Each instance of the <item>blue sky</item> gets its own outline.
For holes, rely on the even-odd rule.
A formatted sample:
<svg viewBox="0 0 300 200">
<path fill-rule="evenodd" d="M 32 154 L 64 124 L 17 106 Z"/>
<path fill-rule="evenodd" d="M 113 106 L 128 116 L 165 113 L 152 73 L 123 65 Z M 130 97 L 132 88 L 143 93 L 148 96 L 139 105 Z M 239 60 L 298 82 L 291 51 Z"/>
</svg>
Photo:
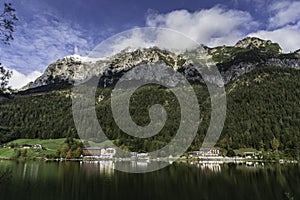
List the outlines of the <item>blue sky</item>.
<svg viewBox="0 0 300 200">
<path fill-rule="evenodd" d="M 285 52 L 293 51 L 300 48 L 300 1 L 260 0 L 231 0 L 227 1 L 217 0 L 206 1 L 200 0 L 106 0 L 9 0 L 5 2 L 11 2 L 16 10 L 19 20 L 14 35 L 15 39 L 10 46 L 0 45 L 0 60 L 3 65 L 15 72 L 10 84 L 16 88 L 21 86 L 34 79 L 42 73 L 50 63 L 62 57 L 76 53 L 84 56 L 100 42 L 113 35 L 126 30 L 137 27 L 153 26 L 170 28 L 181 32 L 201 43 L 211 46 L 222 45 L 233 45 L 240 39 L 250 35 L 272 40 L 279 43 Z"/>
</svg>

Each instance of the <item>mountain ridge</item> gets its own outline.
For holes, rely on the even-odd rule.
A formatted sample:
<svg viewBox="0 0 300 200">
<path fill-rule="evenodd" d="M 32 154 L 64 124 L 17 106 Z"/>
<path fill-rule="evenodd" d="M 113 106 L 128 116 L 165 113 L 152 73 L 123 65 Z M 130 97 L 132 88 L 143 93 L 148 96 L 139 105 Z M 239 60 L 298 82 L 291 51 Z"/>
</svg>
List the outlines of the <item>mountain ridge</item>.
<svg viewBox="0 0 300 200">
<path fill-rule="evenodd" d="M 208 59 L 214 61 L 222 76 L 224 83 L 226 84 L 244 74 L 259 66 L 278 66 L 285 67 L 300 68 L 300 50 L 287 54 L 282 53 L 280 45 L 269 40 L 264 40 L 254 37 L 247 37 L 237 42 L 234 46 L 219 46 L 211 48 L 203 45 L 201 45 L 196 49 L 179 54 L 174 53 L 170 51 L 154 47 L 138 49 L 125 49 L 118 53 L 108 58 L 93 59 L 76 55 L 68 56 L 58 60 L 48 66 L 44 73 L 34 81 L 19 90 L 22 91 L 52 84 L 65 83 L 72 85 L 76 82 L 81 82 L 93 76 L 104 76 L 108 75 L 112 76 L 121 72 L 126 71 L 142 63 L 152 63 L 163 62 L 177 71 L 185 72 L 190 70 L 193 66 L 192 62 L 189 58 L 189 54 L 201 49 L 200 55 Z M 187 79 L 195 80 L 200 77 L 186 76 Z M 110 85 L 104 81 L 102 85 L 105 87 Z"/>
</svg>

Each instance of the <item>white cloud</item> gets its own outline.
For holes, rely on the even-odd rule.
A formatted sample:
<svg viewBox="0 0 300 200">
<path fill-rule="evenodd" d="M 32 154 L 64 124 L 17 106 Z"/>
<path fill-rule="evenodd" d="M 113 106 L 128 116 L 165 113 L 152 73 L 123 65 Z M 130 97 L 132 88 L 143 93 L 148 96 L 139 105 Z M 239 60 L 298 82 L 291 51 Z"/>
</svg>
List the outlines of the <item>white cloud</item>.
<svg viewBox="0 0 300 200">
<path fill-rule="evenodd" d="M 122 32 L 107 39 L 103 41 L 97 46 L 89 53 L 89 57 L 96 58 L 101 58 L 114 55 L 115 54 L 129 47 L 133 49 L 142 48 L 153 46 L 152 42 L 148 41 L 147 40 L 147 32 L 143 31 L 144 30 L 140 28 L 136 28 L 128 31 Z"/>
<path fill-rule="evenodd" d="M 283 50 L 283 52 L 288 52 L 292 51 L 292 52 L 300 48 L 300 21 L 295 25 L 288 25 L 284 27 L 275 30 L 269 31 L 263 30 L 253 33 L 249 34 L 249 36 L 253 36 L 258 37 L 264 39 L 269 39 L 275 42 L 279 43 Z"/>
<path fill-rule="evenodd" d="M 234 44 L 238 40 L 242 38 L 246 32 L 248 32 L 254 28 L 258 25 L 252 18 L 250 14 L 247 12 L 237 10 L 227 9 L 220 6 L 215 6 L 215 7 L 194 12 L 190 12 L 186 10 L 181 10 L 173 11 L 169 13 L 165 14 L 150 14 L 147 18 L 147 25 L 151 26 L 168 28 L 184 33 L 189 37 L 200 43 L 205 44 L 210 46 L 223 45 L 223 44 L 230 45 Z M 166 37 L 162 39 L 169 39 Z"/>
<path fill-rule="evenodd" d="M 125 49 L 131 51 L 140 48 L 144 48 L 156 46 L 157 47 L 174 51 L 182 51 L 198 46 L 199 44 L 191 39 L 182 34 L 177 31 L 172 30 L 164 28 L 148 27 L 142 28 L 137 28 L 126 31 L 109 38 L 98 45 L 89 55 L 90 57 L 95 58 L 101 58 L 114 55 Z"/>
<path fill-rule="evenodd" d="M 292 1 L 294 2 L 288 1 L 277 1 L 269 6 L 269 11 L 272 15 L 273 16 L 269 18 L 269 28 L 276 28 L 284 26 L 289 24 L 293 24 L 297 23 L 298 20 L 300 20 L 300 2 L 298 1 Z"/>
<path fill-rule="evenodd" d="M 163 48 L 174 50 L 183 50 L 195 47 L 195 45 L 204 44 L 209 46 L 226 45 L 232 45 L 245 36 L 245 32 L 249 32 L 256 27 L 257 27 L 258 23 L 254 21 L 249 13 L 243 11 L 228 9 L 220 6 L 216 6 L 210 9 L 203 9 L 198 11 L 192 12 L 185 10 L 176 10 L 165 14 L 151 13 L 149 12 L 147 17 L 146 24 L 149 28 L 139 28 L 114 36 L 103 42 L 94 50 L 92 57 L 104 57 L 119 52 L 127 47 L 131 47 L 134 49 L 142 47 L 156 46 Z M 152 27 L 156 27 L 160 29 L 150 28 Z"/>
<path fill-rule="evenodd" d="M 153 46 L 157 46 L 169 49 L 181 47 L 183 50 L 196 44 L 192 40 L 209 46 L 228 45 L 233 45 L 239 40 L 247 36 L 253 36 L 279 43 L 284 52 L 294 51 L 300 48 L 300 42 L 299 38 L 300 30 L 300 22 L 296 23 L 289 23 L 288 19 L 293 21 L 295 17 L 286 18 L 280 22 L 285 24 L 284 26 L 271 30 L 265 29 L 257 30 L 259 24 L 252 17 L 248 12 L 237 10 L 227 9 L 220 6 L 216 6 L 210 9 L 203 9 L 198 11 L 192 12 L 185 10 L 178 10 L 163 14 L 155 13 L 149 13 L 146 21 L 146 25 L 152 27 L 165 28 L 177 31 L 192 39 L 190 40 L 175 32 L 156 29 L 136 29 L 109 39 L 106 43 L 106 48 L 98 48 L 101 51 L 110 49 L 113 54 L 129 46 L 135 48 Z M 271 5 L 268 11 L 273 12 L 275 9 L 280 11 L 288 5 L 277 3 Z M 269 21 L 274 18 L 278 15 L 274 15 Z M 299 4 L 290 3 L 294 6 Z M 152 41 L 148 40 L 152 37 Z"/>
<path fill-rule="evenodd" d="M 42 73 L 37 71 L 34 71 L 26 75 L 27 74 L 23 74 L 15 70 L 10 70 L 13 72 L 12 76 L 9 81 L 9 86 L 10 86 L 14 89 L 18 89 L 24 86 L 30 82 L 35 80 L 37 78 L 42 75 Z"/>
<path fill-rule="evenodd" d="M 92 40 L 81 30 L 73 24 L 62 19 L 61 21 L 55 17 L 59 15 L 54 11 L 48 10 L 42 15 L 34 15 L 25 20 L 25 19 L 20 18 L 16 31 L 14 35 L 15 40 L 11 42 L 11 45 L 7 46 L 0 46 L 1 63 L 8 68 L 15 69 L 23 73 L 29 73 L 35 70 L 42 71 L 52 62 L 60 58 L 74 53 L 75 46 L 77 47 L 80 54 L 85 55 L 90 49 Z"/>
</svg>

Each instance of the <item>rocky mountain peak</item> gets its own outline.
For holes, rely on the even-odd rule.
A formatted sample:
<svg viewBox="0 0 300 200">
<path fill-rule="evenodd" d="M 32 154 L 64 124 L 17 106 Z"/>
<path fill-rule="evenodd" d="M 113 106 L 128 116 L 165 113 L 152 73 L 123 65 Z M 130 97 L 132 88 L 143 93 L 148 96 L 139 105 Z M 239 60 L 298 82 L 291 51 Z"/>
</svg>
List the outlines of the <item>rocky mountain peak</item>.
<svg viewBox="0 0 300 200">
<path fill-rule="evenodd" d="M 65 57 L 56 61 L 48 66 L 43 75 L 20 90 L 24 90 L 54 83 L 58 81 L 61 81 L 72 84 L 75 82 L 80 82 L 85 80 L 93 76 L 101 76 L 107 70 L 113 73 L 117 73 L 121 71 L 127 70 L 142 63 L 152 63 L 163 62 L 175 69 L 183 65 L 185 61 L 182 55 L 178 55 L 169 51 L 157 48 L 158 47 L 150 47 L 152 48 L 133 49 L 127 48 L 114 55 L 110 57 L 104 58 L 92 58 L 84 57 L 77 55 L 73 55 Z"/>
<path fill-rule="evenodd" d="M 276 43 L 274 43 L 270 40 L 265 40 L 255 37 L 247 37 L 243 39 L 239 41 L 238 41 L 234 47 L 243 48 L 248 48 L 252 49 L 255 48 L 260 49 L 264 48 L 273 47 L 274 49 L 275 50 L 279 52 L 277 53 L 282 53 L 282 50 L 280 46 Z"/>
<path fill-rule="evenodd" d="M 253 46 L 257 48 L 264 47 L 268 45 L 271 45 L 272 43 L 272 41 L 270 40 L 263 40 L 259 38 L 253 37 L 247 37 L 241 40 L 236 43 L 235 47 L 246 48 L 250 47 L 248 46 Z"/>
</svg>

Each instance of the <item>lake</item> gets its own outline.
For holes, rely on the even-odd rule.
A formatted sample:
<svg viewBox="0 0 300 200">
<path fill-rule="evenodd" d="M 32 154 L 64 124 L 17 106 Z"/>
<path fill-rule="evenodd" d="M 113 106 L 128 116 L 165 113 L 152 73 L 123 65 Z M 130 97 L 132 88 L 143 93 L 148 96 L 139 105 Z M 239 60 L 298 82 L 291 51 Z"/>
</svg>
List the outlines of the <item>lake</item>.
<svg viewBox="0 0 300 200">
<path fill-rule="evenodd" d="M 158 171 L 142 174 L 133 174 L 117 171 L 110 168 L 121 163 L 116 163 L 112 161 L 90 162 L 53 162 L 31 161 L 0 161 L 0 174 L 7 172 L 5 177 L 0 178 L 0 199 L 28 199 L 32 200 L 61 199 L 101 199 L 105 200 L 110 199 L 122 199 L 126 200 L 141 199 L 199 199 L 209 200 L 214 199 L 234 200 L 241 199 L 268 199 L 273 200 L 296 199 L 300 199 L 300 166 L 296 164 L 263 164 L 259 163 L 233 164 L 188 163 L 181 163 L 175 162 L 167 167 Z M 146 167 L 150 164 L 144 160 L 140 162 L 128 162 L 128 167 Z"/>
</svg>

